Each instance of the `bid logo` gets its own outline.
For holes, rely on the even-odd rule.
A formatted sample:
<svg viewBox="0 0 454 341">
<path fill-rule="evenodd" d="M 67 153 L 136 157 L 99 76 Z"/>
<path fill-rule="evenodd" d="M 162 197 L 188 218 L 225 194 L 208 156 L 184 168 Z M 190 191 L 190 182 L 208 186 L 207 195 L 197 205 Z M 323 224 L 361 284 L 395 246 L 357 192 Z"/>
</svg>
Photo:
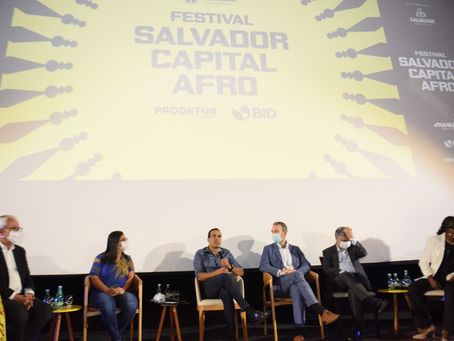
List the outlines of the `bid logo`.
<svg viewBox="0 0 454 341">
<path fill-rule="evenodd" d="M 277 114 L 276 110 L 272 108 L 264 108 L 256 107 L 242 106 L 237 109 L 233 108 L 232 113 L 235 119 L 243 121 L 250 119 L 272 119 L 276 118 Z"/>
</svg>

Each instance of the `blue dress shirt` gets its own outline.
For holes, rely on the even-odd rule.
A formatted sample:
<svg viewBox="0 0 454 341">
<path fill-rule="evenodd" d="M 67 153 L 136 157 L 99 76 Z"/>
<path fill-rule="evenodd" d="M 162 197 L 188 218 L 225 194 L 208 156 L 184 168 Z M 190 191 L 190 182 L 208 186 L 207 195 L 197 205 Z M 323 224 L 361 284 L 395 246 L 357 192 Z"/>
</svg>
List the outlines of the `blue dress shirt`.
<svg viewBox="0 0 454 341">
<path fill-rule="evenodd" d="M 221 262 L 221 252 L 223 257 L 224 258 L 228 259 L 229 263 L 234 267 L 241 267 L 237 262 L 229 250 L 224 248 L 220 248 L 221 251 L 216 254 L 215 256 L 208 247 L 204 247 L 196 252 L 193 263 L 194 265 L 195 276 L 198 278 L 199 274 L 203 272 L 208 273 L 212 272 L 222 267 Z"/>
</svg>

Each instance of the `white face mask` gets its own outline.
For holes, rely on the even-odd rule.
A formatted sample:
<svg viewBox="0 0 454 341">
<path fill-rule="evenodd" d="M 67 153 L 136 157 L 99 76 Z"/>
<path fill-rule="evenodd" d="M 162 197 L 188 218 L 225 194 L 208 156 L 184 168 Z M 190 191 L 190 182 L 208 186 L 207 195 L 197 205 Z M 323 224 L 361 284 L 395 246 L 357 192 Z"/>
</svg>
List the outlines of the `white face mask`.
<svg viewBox="0 0 454 341">
<path fill-rule="evenodd" d="M 339 243 L 339 247 L 343 249 L 348 249 L 351 245 L 351 241 L 342 241 Z"/>
<path fill-rule="evenodd" d="M 123 252 L 127 250 L 128 248 L 128 242 L 126 241 L 121 241 L 120 244 L 120 250 Z"/>
<path fill-rule="evenodd" d="M 10 231 L 9 236 L 7 238 L 10 242 L 14 244 L 17 243 L 20 238 L 22 234 L 22 232 L 20 231 Z"/>
</svg>

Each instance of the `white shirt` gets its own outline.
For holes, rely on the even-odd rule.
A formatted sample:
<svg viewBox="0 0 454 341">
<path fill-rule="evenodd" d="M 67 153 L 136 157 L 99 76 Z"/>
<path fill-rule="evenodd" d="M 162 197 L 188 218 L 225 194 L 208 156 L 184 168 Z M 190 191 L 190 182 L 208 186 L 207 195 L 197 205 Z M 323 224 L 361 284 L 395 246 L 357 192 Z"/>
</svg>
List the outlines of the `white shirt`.
<svg viewBox="0 0 454 341">
<path fill-rule="evenodd" d="M 14 256 L 13 251 L 15 247 L 14 245 L 9 249 L 2 243 L 0 243 L 5 260 L 8 269 L 9 281 L 9 288 L 13 290 L 13 294 L 8 298 L 13 299 L 16 295 L 22 291 L 22 285 L 20 275 L 18 271 Z"/>
<path fill-rule="evenodd" d="M 292 258 L 289 247 L 289 244 L 286 240 L 286 244 L 285 247 L 282 247 L 280 243 L 277 244 L 279 249 L 279 250 L 282 260 L 284 267 L 282 270 L 289 269 L 289 268 L 294 269 L 292 262 Z M 278 277 L 280 274 L 280 272 L 278 272 Z"/>
<path fill-rule="evenodd" d="M 340 273 L 346 272 L 355 273 L 357 272 L 352 262 L 348 253 L 347 249 L 341 250 L 337 245 L 336 243 L 337 253 L 338 251 L 339 265 Z M 351 242 L 352 245 L 356 245 L 357 241 L 354 239 L 352 239 Z"/>
</svg>

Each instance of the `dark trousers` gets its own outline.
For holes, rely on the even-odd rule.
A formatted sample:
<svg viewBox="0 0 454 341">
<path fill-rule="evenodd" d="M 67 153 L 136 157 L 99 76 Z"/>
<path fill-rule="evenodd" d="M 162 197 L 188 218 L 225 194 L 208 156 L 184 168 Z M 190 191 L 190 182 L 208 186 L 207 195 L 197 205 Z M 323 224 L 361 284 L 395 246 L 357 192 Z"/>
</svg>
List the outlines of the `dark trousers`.
<svg viewBox="0 0 454 341">
<path fill-rule="evenodd" d="M 6 317 L 7 335 L 7 341 L 13 341 L 34 340 L 35 335 L 40 332 L 43 327 L 51 320 L 53 316 L 52 309 L 45 303 L 35 298 L 33 307 L 27 310 L 24 305 L 17 303 L 14 301 L 6 298 L 3 302 Z"/>
<path fill-rule="evenodd" d="M 334 282 L 337 290 L 346 291 L 348 292 L 348 298 L 349 302 L 352 312 L 356 327 L 361 328 L 363 320 L 363 311 L 362 302 L 366 300 L 369 296 L 367 289 L 360 279 L 359 275 L 354 273 L 344 272 L 335 277 Z"/>
<path fill-rule="evenodd" d="M 233 335 L 235 331 L 234 304 L 233 299 L 237 302 L 241 309 L 241 310 L 245 310 L 249 305 L 242 296 L 240 289 L 233 274 L 229 273 L 230 274 L 222 274 L 207 280 L 203 282 L 205 297 L 209 299 L 219 298 L 223 301 L 224 309 L 224 315 L 228 332 L 229 334 Z"/>
<path fill-rule="evenodd" d="M 411 302 L 414 325 L 418 328 L 427 328 L 433 323 L 432 318 L 429 312 L 424 295 L 424 293 L 432 289 L 427 279 L 423 278 L 416 281 L 411 284 L 408 290 L 408 294 Z M 454 332 L 454 282 L 445 282 L 441 284 L 445 292 L 444 308 L 442 322 L 442 328 Z"/>
</svg>

